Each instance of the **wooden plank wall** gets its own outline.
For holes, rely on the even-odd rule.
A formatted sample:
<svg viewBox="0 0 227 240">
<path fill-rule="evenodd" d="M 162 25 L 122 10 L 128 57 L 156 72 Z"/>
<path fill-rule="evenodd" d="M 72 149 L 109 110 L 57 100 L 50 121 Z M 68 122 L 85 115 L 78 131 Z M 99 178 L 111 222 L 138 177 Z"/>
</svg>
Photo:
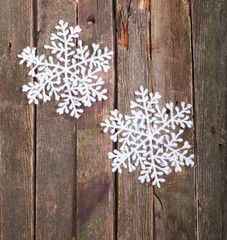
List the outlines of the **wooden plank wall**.
<svg viewBox="0 0 227 240">
<path fill-rule="evenodd" d="M 97 240 L 102 239 L 127 240 L 142 239 L 161 240 L 208 239 L 223 240 L 227 238 L 227 190 L 226 165 L 227 123 L 226 119 L 227 107 L 227 82 L 226 78 L 227 60 L 227 2 L 223 0 L 192 0 L 78 0 L 61 0 L 57 1 L 43 0 L 0 0 L 0 196 L 0 240 Z M 118 108 L 121 113 L 129 113 L 129 103 L 140 84 L 152 91 L 158 91 L 162 94 L 161 106 L 168 101 L 173 101 L 177 105 L 183 100 L 193 105 L 193 114 L 194 128 L 185 130 L 184 137 L 193 146 L 191 152 L 195 153 L 195 168 L 184 168 L 182 172 L 166 177 L 167 181 L 158 189 L 150 184 L 140 184 L 137 180 L 139 172 L 118 174 L 112 174 L 111 164 L 107 159 L 107 154 L 115 147 L 109 139 L 109 135 L 103 133 L 100 123 L 107 118 L 111 109 Z M 45 54 L 44 47 L 60 18 L 72 25 L 79 24 L 83 30 L 80 37 L 84 44 L 99 43 L 102 47 L 106 46 L 115 52 L 109 73 L 102 73 L 108 93 L 108 101 L 93 104 L 92 108 L 87 108 L 79 120 L 64 115 L 60 116 L 55 112 L 56 102 L 41 103 L 37 106 L 27 104 L 26 95 L 21 92 L 22 85 L 32 80 L 27 75 L 28 69 L 20 64 L 17 56 L 27 45 L 37 47 L 37 54 Z"/>
</svg>

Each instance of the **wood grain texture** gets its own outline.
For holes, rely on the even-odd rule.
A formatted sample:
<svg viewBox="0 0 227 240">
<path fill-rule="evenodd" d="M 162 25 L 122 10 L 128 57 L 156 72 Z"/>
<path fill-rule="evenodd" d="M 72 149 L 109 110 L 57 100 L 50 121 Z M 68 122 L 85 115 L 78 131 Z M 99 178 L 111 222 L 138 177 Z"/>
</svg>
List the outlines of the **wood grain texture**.
<svg viewBox="0 0 227 240">
<path fill-rule="evenodd" d="M 76 189 L 75 185 L 76 161 L 76 120 L 69 116 L 56 114 L 57 104 L 53 99 L 51 102 L 43 103 L 39 104 L 37 110 L 37 150 L 36 191 L 37 189 L 36 198 L 36 240 L 48 239 L 59 240 L 71 240 L 75 235 L 75 197 Z M 44 0 L 38 2 L 38 54 L 50 55 L 49 51 L 44 52 L 43 48 L 44 44 L 49 44 L 50 33 L 55 32 L 55 27 L 61 19 L 68 22 L 71 26 L 76 26 L 76 1 L 56 1 Z"/>
<path fill-rule="evenodd" d="M 151 90 L 151 73 L 150 38 L 150 8 L 149 1 L 136 1 L 118 0 L 116 6 L 116 14 L 117 44 L 118 54 L 117 65 L 118 87 L 118 109 L 123 114 L 130 114 L 130 101 L 134 99 L 134 94 L 135 90 L 138 90 L 140 85 L 147 87 Z M 137 180 L 140 170 L 132 173 L 128 173 L 127 169 L 124 169 L 122 174 L 118 174 L 118 230 L 117 235 L 119 240 L 144 239 L 153 239 L 153 189 L 152 184 L 142 184 Z"/>
<path fill-rule="evenodd" d="M 192 104 L 192 67 L 191 44 L 191 34 L 189 10 L 189 6 L 188 1 L 170 0 L 159 1 L 151 0 L 151 9 L 152 57 L 152 74 L 153 92 L 158 91 L 162 96 L 159 106 L 163 107 L 166 102 L 172 101 L 177 107 L 182 101 Z M 174 172 L 165 177 L 166 182 L 162 184 L 160 189 L 155 188 L 154 195 L 154 229 L 155 239 L 177 239 L 181 240 L 186 239 L 194 239 L 196 230 L 195 191 L 195 183 L 194 168 L 184 167 L 181 173 Z M 192 148 L 189 154 L 193 153 L 194 138 L 193 137 L 193 129 L 186 129 L 182 137 L 191 144 Z"/>
<path fill-rule="evenodd" d="M 103 133 L 100 123 L 107 118 L 114 105 L 114 89 L 115 85 L 114 64 L 114 59 L 110 64 L 111 68 L 108 73 L 102 73 L 98 74 L 105 80 L 105 86 L 108 91 L 108 100 L 94 103 L 91 108 L 84 108 L 84 112 L 78 121 L 77 154 L 77 239 L 83 240 L 92 239 L 113 239 L 114 229 L 114 180 L 110 164 L 107 157 L 109 151 L 112 151 L 112 145 L 108 135 Z M 81 36 L 84 45 L 91 46 L 92 43 L 99 43 L 102 49 L 107 46 L 109 50 L 113 50 L 113 10 L 112 1 L 100 0 L 80 0 L 78 7 L 78 23 L 83 30 Z"/>
<path fill-rule="evenodd" d="M 227 73 L 227 43 L 226 39 L 227 27 L 227 2 L 217 0 L 201 1 L 199 0 L 192 3 L 193 15 L 193 30 L 195 77 L 196 124 L 197 147 L 198 169 L 199 211 L 199 233 L 200 239 L 212 239 L 223 240 L 227 238 L 227 190 L 226 186 L 227 180 L 226 176 L 227 166 L 226 158 L 227 154 L 227 140 L 226 136 L 227 130 L 227 123 L 226 119 L 227 113 L 227 83 L 226 79 Z"/>
<path fill-rule="evenodd" d="M 33 180 L 34 155 L 33 154 L 33 107 L 27 104 L 26 96 L 22 92 L 22 85 L 32 80 L 27 75 L 27 70 L 26 66 L 19 65 L 19 58 L 16 56 L 28 45 L 32 46 L 33 19 L 32 6 L 31 1 L 25 0 L 12 1 L 8 0 L 6 1 L 0 1 L 0 74 L 0 140 L 0 214 L 1 218 L 0 227 L 0 238 L 3 240 L 22 240 L 33 239 L 34 234 L 33 229 L 34 218 L 33 213 L 33 205 L 34 201 L 33 194 L 34 189 Z"/>
</svg>

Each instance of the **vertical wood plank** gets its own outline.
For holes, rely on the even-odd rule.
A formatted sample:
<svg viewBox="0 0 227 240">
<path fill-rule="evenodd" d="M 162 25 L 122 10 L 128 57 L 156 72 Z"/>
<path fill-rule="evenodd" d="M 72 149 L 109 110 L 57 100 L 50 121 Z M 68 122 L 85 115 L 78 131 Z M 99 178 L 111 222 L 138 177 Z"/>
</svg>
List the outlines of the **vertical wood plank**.
<svg viewBox="0 0 227 240">
<path fill-rule="evenodd" d="M 114 105 L 114 89 L 115 85 L 114 64 L 114 60 L 111 60 L 110 65 L 111 68 L 108 73 L 102 73 L 98 74 L 105 80 L 105 87 L 108 91 L 108 100 L 103 102 L 97 102 L 93 104 L 91 108 L 84 108 L 84 112 L 78 121 L 77 156 L 77 239 L 113 239 L 114 225 L 114 185 L 113 176 L 110 165 L 107 158 L 108 152 L 112 150 L 112 144 L 107 135 L 103 133 L 103 129 L 101 129 L 100 124 L 103 120 L 107 118 Z M 78 7 L 78 23 L 82 29 L 81 38 L 84 45 L 91 46 L 92 42 L 100 44 L 102 49 L 107 46 L 109 50 L 113 50 L 113 10 L 112 1 L 100 0 L 80 0 Z"/>
<path fill-rule="evenodd" d="M 3 240 L 15 240 L 13 239 L 24 240 L 33 239 L 34 231 L 34 219 L 33 212 L 34 194 L 33 169 L 34 165 L 33 144 L 33 107 L 28 105 L 26 97 L 22 92 L 22 85 L 32 80 L 27 75 L 27 67 L 19 65 L 19 60 L 17 56 L 27 45 L 32 46 L 33 42 L 33 7 L 31 1 L 27 0 L 23 1 L 19 0 L 15 1 L 6 0 L 0 2 L 1 7 L 0 12 L 0 102 L 0 177 L 0 214 L 1 218 L 0 229 L 0 238 Z"/>
<path fill-rule="evenodd" d="M 163 107 L 165 103 L 171 101 L 176 105 L 180 104 L 182 101 L 192 104 L 192 67 L 191 44 L 191 32 L 189 10 L 189 5 L 188 1 L 170 0 L 159 1 L 151 0 L 151 14 L 152 18 L 151 22 L 152 44 L 152 74 L 153 92 L 158 91 L 162 97 L 159 105 Z M 173 172 L 166 177 L 166 182 L 162 184 L 160 190 L 155 187 L 154 194 L 154 223 L 155 227 L 154 232 L 156 239 L 194 239 L 196 230 L 195 209 L 195 189 L 194 168 L 183 167 L 182 173 L 177 173 Z M 194 138 L 193 137 L 193 129 L 187 129 L 182 136 L 183 139 L 188 141 L 192 146 L 191 153 L 193 153 Z"/>
<path fill-rule="evenodd" d="M 74 219 L 75 213 L 75 184 L 76 162 L 76 120 L 69 116 L 56 114 L 57 103 L 53 100 L 50 102 L 39 104 L 37 110 L 37 170 L 36 174 L 37 178 L 37 190 L 36 199 L 37 203 L 36 212 L 36 239 L 41 240 L 45 239 L 64 240 L 73 239 L 75 236 L 75 223 Z M 56 31 L 55 27 L 61 19 L 73 26 L 76 26 L 76 1 L 61 1 L 40 0 L 37 7 L 38 11 L 38 54 L 50 55 L 50 51 L 44 51 L 43 45 L 48 44 L 51 33 Z"/>
<path fill-rule="evenodd" d="M 226 189 L 227 180 L 226 176 L 227 166 L 226 158 L 227 154 L 227 139 L 226 135 L 227 131 L 227 123 L 226 119 L 227 111 L 227 86 L 226 81 L 227 57 L 227 43 L 226 39 L 227 27 L 226 23 L 227 17 L 227 1 L 214 0 L 204 1 L 199 0 L 192 3 L 193 15 L 193 31 L 194 53 L 195 77 L 196 122 L 197 149 L 198 169 L 198 183 L 199 205 L 199 233 L 200 239 L 227 239 L 227 187 Z"/>
<path fill-rule="evenodd" d="M 117 48 L 118 48 L 117 70 L 118 76 L 118 109 L 123 114 L 130 114 L 130 101 L 134 99 L 134 92 L 142 85 L 152 91 L 151 76 L 150 36 L 150 0 L 138 0 L 134 1 L 126 0 L 118 0 L 116 7 Z M 119 240 L 144 239 L 153 239 L 153 189 L 152 184 L 142 184 L 138 181 L 139 171 L 131 173 L 128 173 L 127 169 L 124 169 L 123 173 L 118 175 L 118 231 L 117 235 Z"/>
</svg>

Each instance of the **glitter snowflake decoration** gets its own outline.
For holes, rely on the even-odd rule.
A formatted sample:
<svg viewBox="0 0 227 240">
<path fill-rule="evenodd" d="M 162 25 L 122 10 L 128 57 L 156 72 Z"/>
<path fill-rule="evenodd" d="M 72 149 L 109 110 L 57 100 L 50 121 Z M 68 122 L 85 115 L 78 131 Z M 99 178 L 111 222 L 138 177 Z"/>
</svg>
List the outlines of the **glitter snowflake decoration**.
<svg viewBox="0 0 227 240">
<path fill-rule="evenodd" d="M 55 28 L 57 29 L 57 33 L 52 33 L 50 39 L 51 45 L 45 45 L 44 48 L 50 50 L 52 55 L 57 56 L 54 58 L 50 55 L 47 60 L 44 55 L 38 56 L 36 54 L 36 48 L 26 47 L 18 57 L 21 58 L 20 64 L 27 63 L 27 67 L 32 67 L 28 74 L 37 79 L 34 83 L 31 82 L 23 86 L 23 91 L 26 92 L 30 103 L 38 104 L 40 98 L 45 102 L 50 101 L 53 96 L 59 102 L 57 112 L 60 114 L 66 113 L 78 119 L 80 115 L 83 112 L 82 105 L 89 107 L 98 99 L 98 101 L 106 100 L 107 98 L 106 94 L 107 90 L 102 88 L 104 82 L 102 78 L 97 76 L 98 72 L 102 71 L 106 72 L 110 69 L 109 65 L 109 61 L 113 52 L 108 51 L 107 46 L 102 52 L 99 45 L 93 43 L 92 46 L 93 50 L 91 55 L 88 46 L 82 46 L 82 42 L 78 40 L 78 47 L 74 52 L 75 41 L 79 36 L 81 29 L 79 26 L 73 27 L 72 26 L 68 27 L 68 23 L 60 20 L 58 25 Z"/>
<path fill-rule="evenodd" d="M 120 150 L 115 150 L 109 153 L 109 159 L 112 159 L 113 172 L 118 171 L 120 174 L 122 171 L 122 167 L 128 168 L 129 172 L 134 171 L 139 165 L 141 170 L 139 178 L 138 178 L 141 183 L 153 181 L 153 184 L 160 188 L 160 183 L 166 181 L 163 177 L 164 174 L 168 175 L 171 171 L 171 166 L 177 173 L 182 170 L 181 166 L 193 166 L 194 164 L 193 160 L 194 155 L 187 156 L 190 146 L 187 141 L 183 142 L 183 140 L 180 136 L 184 131 L 185 126 L 191 128 L 193 123 L 189 119 L 191 105 L 183 102 L 181 104 L 181 108 L 177 107 L 174 107 L 172 102 L 166 104 L 162 111 L 159 107 L 158 102 L 161 97 L 158 92 L 148 94 L 148 90 L 141 86 L 140 91 L 136 91 L 134 95 L 138 96 L 136 102 L 131 101 L 131 115 L 125 115 L 119 114 L 118 110 L 111 111 L 111 118 L 106 120 L 100 125 L 104 128 L 104 132 L 106 132 L 110 129 L 111 136 L 110 139 L 115 142 L 118 140 L 121 143 Z"/>
</svg>

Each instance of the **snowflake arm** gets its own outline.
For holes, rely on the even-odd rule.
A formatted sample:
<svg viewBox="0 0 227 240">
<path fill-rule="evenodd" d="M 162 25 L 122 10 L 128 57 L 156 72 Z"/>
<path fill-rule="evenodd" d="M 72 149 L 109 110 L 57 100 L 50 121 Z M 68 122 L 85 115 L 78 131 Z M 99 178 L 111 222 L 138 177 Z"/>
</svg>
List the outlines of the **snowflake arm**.
<svg viewBox="0 0 227 240">
<path fill-rule="evenodd" d="M 104 129 L 104 133 L 110 130 L 111 135 L 110 139 L 115 142 L 118 140 L 121 143 L 120 150 L 115 150 L 108 155 L 112 162 L 112 170 L 121 173 L 123 168 L 128 168 L 129 172 L 135 171 L 138 166 L 141 170 L 138 180 L 142 183 L 152 181 L 153 185 L 160 187 L 160 184 L 166 180 L 162 176 L 170 174 L 172 167 L 177 172 L 181 171 L 183 166 L 194 166 L 193 157 L 195 156 L 192 154 L 188 157 L 188 151 L 191 147 L 187 141 L 183 142 L 183 139 L 180 137 L 183 132 L 185 127 L 192 127 L 192 123 L 189 119 L 191 105 L 183 103 L 181 105 L 181 109 L 177 107 L 174 108 L 172 103 L 167 103 L 163 109 L 159 109 L 158 102 L 161 97 L 159 93 L 151 94 L 153 93 L 148 94 L 148 90 L 140 86 L 140 91 L 136 91 L 135 94 L 137 97 L 136 102 L 131 101 L 131 116 L 119 114 L 117 110 L 112 111 L 110 118 L 105 120 L 101 125 Z M 180 128 L 176 129 L 177 124 Z"/>
<path fill-rule="evenodd" d="M 104 132 L 107 132 L 111 128 L 110 133 L 113 135 L 109 138 L 113 141 L 116 142 L 119 135 L 122 133 L 122 135 L 119 140 L 119 142 L 126 142 L 123 144 L 127 144 L 130 145 L 131 143 L 131 141 L 136 141 L 143 136 L 146 136 L 146 134 L 144 130 L 140 131 L 139 132 L 137 126 L 134 122 L 134 124 L 130 124 L 132 123 L 129 116 L 125 116 L 125 120 L 123 117 L 123 115 L 118 113 L 118 110 L 115 109 L 114 111 L 111 111 L 111 115 L 110 119 L 106 119 L 105 122 L 101 123 L 101 126 L 104 127 Z"/>
<path fill-rule="evenodd" d="M 31 67 L 31 69 L 28 74 L 28 75 L 33 77 L 37 77 L 36 69 L 39 72 L 44 72 L 42 71 L 46 69 L 44 68 L 53 68 L 53 72 L 56 72 L 58 69 L 63 71 L 64 69 L 65 68 L 59 65 L 58 61 L 56 65 L 53 61 L 53 57 L 51 56 L 50 55 L 48 60 L 46 60 L 44 55 L 38 56 L 36 56 L 36 48 L 34 48 L 26 47 L 22 52 L 22 53 L 17 56 L 22 59 L 20 61 L 19 63 L 22 64 L 26 62 L 26 66 L 29 67 Z"/>
<path fill-rule="evenodd" d="M 174 114 L 174 110 L 173 103 L 171 102 L 169 103 L 167 103 L 165 108 L 162 109 L 162 111 L 160 110 L 158 105 L 154 106 L 156 107 L 156 111 L 155 116 L 156 118 L 154 122 L 155 125 L 160 124 L 162 124 L 162 127 L 157 129 L 159 132 L 163 130 L 168 131 L 170 130 L 168 128 L 170 127 L 174 130 L 176 127 L 176 125 L 180 125 L 180 127 L 185 128 L 185 126 L 189 127 L 190 129 L 192 126 L 192 122 L 187 114 L 191 114 L 190 113 L 191 104 L 187 104 L 187 107 L 183 101 L 181 104 L 182 109 L 181 110 L 177 107 L 175 107 L 175 110 L 176 114 Z M 169 112 L 169 114 L 166 114 L 166 112 Z"/>
<path fill-rule="evenodd" d="M 87 46 L 82 46 L 82 41 L 78 40 L 78 47 L 74 52 L 73 48 L 76 46 L 75 41 L 79 36 L 81 29 L 79 26 L 73 27 L 69 27 L 67 22 L 60 20 L 58 26 L 56 26 L 57 33 L 52 33 L 50 39 L 50 45 L 45 45 L 44 48 L 49 50 L 54 57 L 50 56 L 46 59 L 44 55 L 38 56 L 37 57 L 35 48 L 26 47 L 18 56 L 21 60 L 20 63 L 22 64 L 26 62 L 27 66 L 31 68 L 28 74 L 37 79 L 34 83 L 30 83 L 23 86 L 23 91 L 26 92 L 30 103 L 38 104 L 40 98 L 45 102 L 50 100 L 54 96 L 55 100 L 59 101 L 57 112 L 60 114 L 66 113 L 78 119 L 83 111 L 82 106 L 89 107 L 97 100 L 100 101 L 107 99 L 107 90 L 102 88 L 104 82 L 102 78 L 97 75 L 101 71 L 107 72 L 110 69 L 109 62 L 113 53 L 106 48 L 102 51 L 98 44 L 92 44 L 93 51 L 91 55 Z"/>
<path fill-rule="evenodd" d="M 52 71 L 46 70 L 46 72 L 44 73 L 40 73 L 36 74 L 37 78 L 39 79 L 38 82 L 30 83 L 28 85 L 24 85 L 22 89 L 24 93 L 25 92 L 28 92 L 28 95 L 29 103 L 35 102 L 33 103 L 38 104 L 38 99 L 43 99 L 44 102 L 52 100 L 51 99 L 52 95 L 54 95 L 56 100 L 60 100 L 59 92 L 60 90 L 58 86 L 61 82 L 59 72 L 55 73 L 54 75 Z"/>
<path fill-rule="evenodd" d="M 92 44 L 93 51 L 91 55 L 88 46 L 84 46 L 83 48 L 82 41 L 79 40 L 78 44 L 79 46 L 77 50 L 76 51 L 77 54 L 73 56 L 75 63 L 76 64 L 72 67 L 76 67 L 79 66 L 83 69 L 81 70 L 85 70 L 87 66 L 88 66 L 90 70 L 96 69 L 95 73 L 102 71 L 102 70 L 107 73 L 110 68 L 109 65 L 109 60 L 110 60 L 113 53 L 112 51 L 109 52 L 107 47 L 105 47 L 103 53 L 102 51 L 99 44 Z"/>
</svg>

